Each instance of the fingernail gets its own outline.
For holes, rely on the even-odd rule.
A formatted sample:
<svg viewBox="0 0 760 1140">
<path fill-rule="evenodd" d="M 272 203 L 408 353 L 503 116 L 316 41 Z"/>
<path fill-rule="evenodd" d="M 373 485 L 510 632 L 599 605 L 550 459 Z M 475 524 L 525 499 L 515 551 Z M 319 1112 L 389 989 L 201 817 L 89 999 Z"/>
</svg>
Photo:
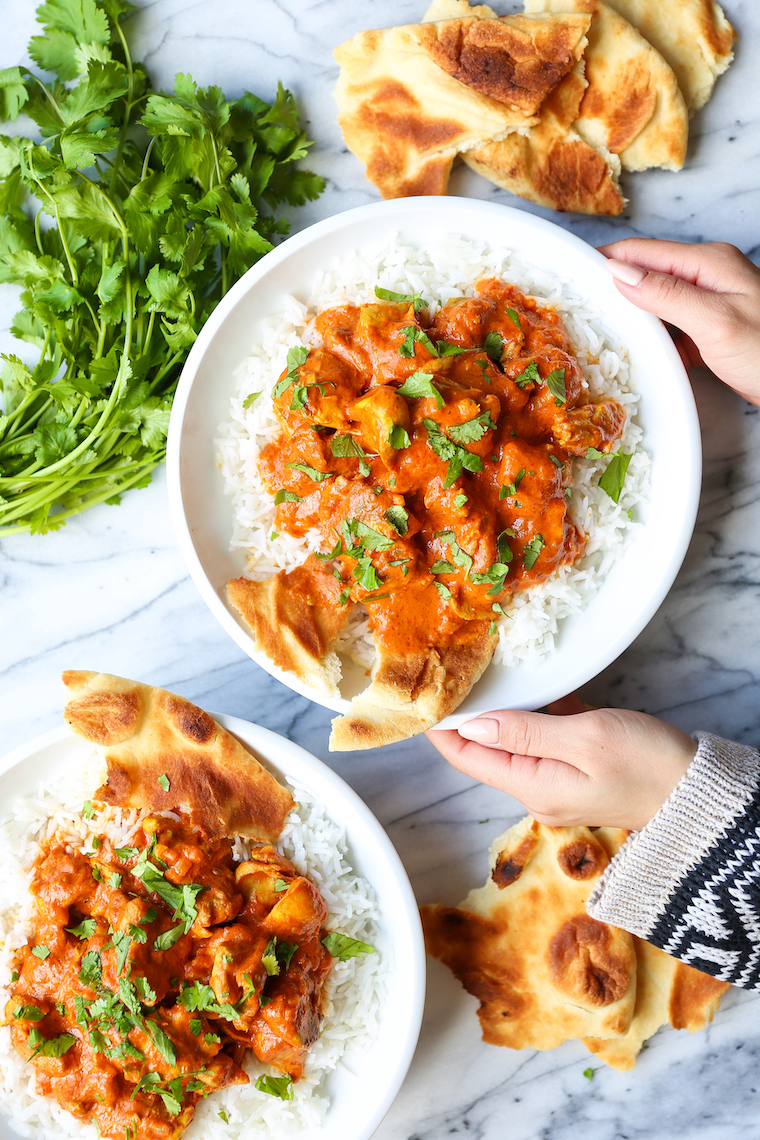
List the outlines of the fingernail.
<svg viewBox="0 0 760 1140">
<path fill-rule="evenodd" d="M 495 744 L 499 742 L 500 732 L 500 723 L 492 718 L 480 718 L 465 723 L 458 728 L 459 735 L 467 739 L 487 744 Z"/>
<path fill-rule="evenodd" d="M 647 275 L 646 271 L 636 265 L 615 259 L 608 259 L 606 263 L 607 268 L 613 277 L 631 286 L 638 286 L 644 279 Z"/>
</svg>

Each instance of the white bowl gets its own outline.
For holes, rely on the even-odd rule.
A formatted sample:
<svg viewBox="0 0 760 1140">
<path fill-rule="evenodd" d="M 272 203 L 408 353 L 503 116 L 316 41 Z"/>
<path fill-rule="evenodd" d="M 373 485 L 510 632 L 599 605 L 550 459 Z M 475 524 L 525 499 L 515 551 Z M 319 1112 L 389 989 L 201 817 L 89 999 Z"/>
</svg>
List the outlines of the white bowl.
<svg viewBox="0 0 760 1140">
<path fill-rule="evenodd" d="M 415 1051 L 423 1013 L 426 974 L 424 944 L 417 904 L 405 870 L 385 831 L 356 793 L 332 770 L 302 748 L 264 728 L 235 717 L 213 714 L 218 722 L 240 739 L 277 777 L 304 785 L 326 806 L 331 819 L 345 827 L 351 864 L 374 887 L 381 917 L 376 949 L 390 963 L 385 999 L 378 1016 L 380 1030 L 371 1048 L 350 1052 L 346 1065 L 340 1064 L 319 1087 L 332 1101 L 322 1128 L 304 1134 L 305 1140 L 368 1140 L 387 1113 L 405 1077 Z M 74 736 L 63 726 L 19 748 L 0 761 L 0 803 L 3 816 L 17 797 L 34 793 L 37 785 L 91 754 L 92 746 Z M 18 1136 L 0 1107 L 0 1140 L 18 1140 Z"/>
<path fill-rule="evenodd" d="M 582 613 L 563 621 L 554 652 L 533 668 L 491 665 L 458 710 L 441 725 L 454 728 L 467 719 L 498 707 L 536 709 L 589 681 L 628 647 L 653 616 L 670 589 L 686 553 L 695 522 L 701 482 L 701 442 L 696 408 L 688 378 L 674 345 L 659 320 L 637 309 L 616 290 L 601 253 L 561 227 L 518 209 L 475 200 L 446 197 L 422 197 L 381 202 L 351 210 L 311 226 L 270 252 L 231 289 L 203 328 L 184 367 L 172 410 L 167 454 L 169 501 L 180 547 L 195 584 L 221 625 L 253 660 L 292 689 L 336 711 L 347 712 L 351 695 L 366 685 L 366 677 L 349 670 L 339 699 L 325 698 L 275 666 L 255 645 L 250 633 L 225 600 L 225 582 L 246 572 L 245 555 L 228 549 L 233 528 L 233 501 L 225 495 L 214 444 L 219 424 L 228 418 L 234 371 L 251 350 L 254 328 L 260 319 L 280 311 L 287 293 L 306 301 L 315 274 L 337 258 L 396 230 L 402 240 L 423 244 L 449 233 L 509 248 L 521 259 L 570 280 L 628 352 L 633 384 L 642 397 L 638 419 L 644 430 L 643 445 L 652 458 L 649 503 L 636 508 L 643 523 Z"/>
</svg>

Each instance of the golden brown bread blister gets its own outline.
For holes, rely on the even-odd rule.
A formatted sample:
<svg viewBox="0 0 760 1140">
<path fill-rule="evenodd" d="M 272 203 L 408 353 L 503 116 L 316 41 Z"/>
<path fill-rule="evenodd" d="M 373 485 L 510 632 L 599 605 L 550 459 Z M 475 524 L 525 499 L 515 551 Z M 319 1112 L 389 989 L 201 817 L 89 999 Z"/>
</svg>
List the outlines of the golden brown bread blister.
<svg viewBox="0 0 760 1140">
<path fill-rule="evenodd" d="M 459 705 L 490 663 L 499 637 L 488 633 L 489 622 L 468 622 L 459 630 L 446 648 L 431 647 L 419 653 L 398 658 L 392 656 L 381 643 L 377 642 L 377 660 L 369 687 L 352 699 L 350 712 L 333 720 L 329 749 L 342 751 L 378 747 L 414 736 L 436 725 Z"/>
<path fill-rule="evenodd" d="M 667 1025 L 693 1033 L 705 1028 L 718 1008 L 721 997 L 730 986 L 685 964 L 638 938 L 633 938 L 638 962 L 636 1002 L 634 1014 L 629 1030 L 624 1036 L 613 1040 L 583 1039 L 590 1052 L 620 1072 L 633 1069 L 644 1042 L 662 1026 Z M 619 829 L 600 828 L 594 834 L 612 859 L 630 834 Z"/>
<path fill-rule="evenodd" d="M 512 133 L 503 140 L 464 152 L 461 157 L 473 170 L 514 194 L 552 209 L 615 216 L 622 212 L 625 200 L 619 187 L 620 160 L 603 148 L 597 149 L 584 140 L 573 128 L 587 86 L 584 60 L 579 60 L 542 104 L 539 121 L 527 134 Z M 423 19 L 427 22 L 471 15 L 486 21 L 496 19 L 496 14 L 488 5 L 469 6 L 467 0 L 434 0 Z"/>
<path fill-rule="evenodd" d="M 455 154 L 529 127 L 536 122 L 541 103 L 582 54 L 589 17 L 572 15 L 564 17 L 509 17 L 485 28 L 474 18 L 430 24 L 408 25 L 360 33 L 334 50 L 341 69 L 335 92 L 340 125 L 348 148 L 365 164 L 368 179 L 388 198 L 414 194 L 445 193 Z"/>
<path fill-rule="evenodd" d="M 584 58 L 588 85 L 574 128 L 592 147 L 606 149 L 619 157 L 624 170 L 637 171 L 653 167 L 680 170 L 685 159 L 688 137 L 688 112 L 674 72 L 655 48 L 626 20 L 603 0 L 524 0 L 525 12 L 532 14 L 571 11 L 588 13 L 592 18 Z"/>
<path fill-rule="evenodd" d="M 180 696 L 142 683 L 96 672 L 66 671 L 62 679 L 72 694 L 63 716 L 74 733 L 103 748 L 108 780 L 93 797 L 111 805 L 160 811 L 181 808 L 198 826 L 209 836 L 244 835 L 271 842 L 276 839 L 294 802 L 289 792 L 234 736 L 215 722 L 207 713 Z"/>
<path fill-rule="evenodd" d="M 610 5 L 645 37 L 673 69 L 690 114 L 701 108 L 711 96 L 716 79 L 727 69 L 733 58 L 733 47 L 736 35 L 723 10 L 714 0 L 657 0 L 606 0 Z"/>
<path fill-rule="evenodd" d="M 480 999 L 479 1015 L 485 1042 L 516 1048 L 552 1049 L 570 1037 L 619 1038 L 628 1031 L 634 1014 L 637 964 L 632 935 L 590 918 L 585 911 L 587 898 L 608 865 L 608 854 L 587 828 L 549 828 L 527 817 L 496 840 L 492 848 L 491 875 L 485 886 L 471 892 L 459 907 L 423 906 L 421 910 L 428 952 L 449 966 L 468 991 Z"/>
<path fill-rule="evenodd" d="M 253 634 L 257 647 L 282 669 L 292 673 L 305 683 L 330 696 L 338 696 L 342 667 L 333 645 L 352 608 L 350 604 L 339 605 L 339 599 L 343 586 L 315 558 L 309 557 L 303 565 L 289 572 L 281 572 L 266 580 L 258 582 L 245 578 L 231 580 L 227 585 L 227 594 L 230 602 L 240 614 Z"/>
</svg>

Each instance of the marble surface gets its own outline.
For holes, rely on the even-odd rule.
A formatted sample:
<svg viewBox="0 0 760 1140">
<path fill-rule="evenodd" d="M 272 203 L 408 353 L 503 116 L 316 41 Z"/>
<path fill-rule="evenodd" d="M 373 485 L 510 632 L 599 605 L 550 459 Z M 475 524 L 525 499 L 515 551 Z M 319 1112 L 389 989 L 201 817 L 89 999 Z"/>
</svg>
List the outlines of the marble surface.
<svg viewBox="0 0 760 1140">
<path fill-rule="evenodd" d="M 63 697 L 57 676 L 66 666 L 110 671 L 170 687 L 209 708 L 252 719 L 305 745 L 343 775 L 382 820 L 405 862 L 420 901 L 456 902 L 485 876 L 489 841 L 522 813 L 516 802 L 449 769 L 424 739 L 349 757 L 327 753 L 329 712 L 292 694 L 247 659 L 212 620 L 185 571 L 171 528 L 161 472 L 149 489 L 129 494 L 121 507 L 100 507 L 49 536 L 0 539 L 0 717 L 2 752 L 59 723 Z M 431 962 L 425 1021 L 417 1054 L 400 1095 L 377 1134 L 379 1140 L 436 1140 L 467 1133 L 482 1139 L 629 1140 L 681 1137 L 694 1140 L 730 1140 L 758 1135 L 760 1028 L 758 997 L 732 992 L 710 1030 L 696 1038 L 672 1031 L 658 1033 L 631 1075 L 598 1068 L 590 1082 L 582 1071 L 597 1065 L 577 1042 L 547 1054 L 494 1049 L 480 1042 L 474 1002 L 437 962 Z M 690 731 L 703 728 L 757 745 L 760 729 L 760 595 L 760 415 L 706 375 L 693 375 L 705 450 L 703 497 L 696 529 L 683 569 L 660 611 L 628 651 L 582 691 L 590 702 L 646 709 Z M 168 85 L 180 69 L 233 95 L 246 88 L 271 98 L 278 78 L 295 92 L 316 142 L 310 164 L 328 179 L 324 196 L 295 215 L 298 227 L 376 198 L 358 163 L 342 144 L 330 94 L 335 77 L 331 47 L 361 28 L 417 20 L 425 5 L 407 0 L 148 0 L 131 22 L 130 41 L 158 84 Z M 726 0 L 727 13 L 741 33 L 736 62 L 718 84 L 711 104 L 693 120 L 687 166 L 681 173 L 647 172 L 624 180 L 631 204 L 617 221 L 550 215 L 592 243 L 628 235 L 733 241 L 758 261 L 760 254 L 760 113 L 751 47 L 760 32 L 760 12 L 753 0 Z M 31 0 L 3 0 L 3 66 L 26 61 L 26 44 L 35 27 Z M 452 179 L 453 192 L 521 204 L 463 168 Z M 10 287 L 0 288 L 0 327 L 6 330 L 15 304 Z M 7 332 L 0 334 L 2 351 L 16 349 Z M 518 7 L 495 3 L 501 13 Z"/>
</svg>

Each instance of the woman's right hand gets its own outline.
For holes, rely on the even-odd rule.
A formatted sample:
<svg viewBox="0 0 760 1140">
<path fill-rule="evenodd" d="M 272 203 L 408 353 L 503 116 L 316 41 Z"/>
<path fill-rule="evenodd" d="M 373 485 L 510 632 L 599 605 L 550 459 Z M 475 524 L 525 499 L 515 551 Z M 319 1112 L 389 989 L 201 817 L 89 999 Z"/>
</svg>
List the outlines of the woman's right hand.
<svg viewBox="0 0 760 1140">
<path fill-rule="evenodd" d="M 669 241 L 632 238 L 602 246 L 599 250 L 609 259 L 608 264 L 618 290 L 633 303 L 681 330 L 693 341 L 704 364 L 723 382 L 753 404 L 760 405 L 760 270 L 735 247 L 724 243 L 689 244 Z"/>
</svg>

